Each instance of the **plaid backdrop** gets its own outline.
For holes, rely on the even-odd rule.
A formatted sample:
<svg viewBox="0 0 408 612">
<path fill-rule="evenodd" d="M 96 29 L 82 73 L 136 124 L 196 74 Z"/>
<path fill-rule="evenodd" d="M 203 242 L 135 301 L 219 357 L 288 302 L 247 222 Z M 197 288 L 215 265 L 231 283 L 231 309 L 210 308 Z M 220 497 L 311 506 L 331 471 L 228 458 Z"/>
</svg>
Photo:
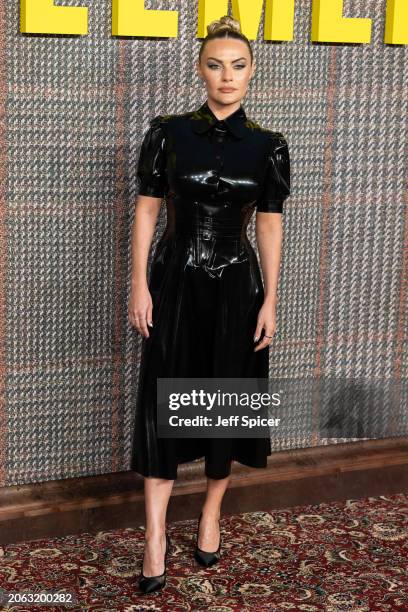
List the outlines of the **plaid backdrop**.
<svg viewBox="0 0 408 612">
<path fill-rule="evenodd" d="M 140 355 L 141 339 L 128 321 L 127 310 L 130 276 L 130 233 L 137 191 L 136 168 L 141 140 L 151 118 L 160 113 L 177 113 L 197 108 L 207 97 L 194 66 L 201 41 L 196 39 L 198 5 L 185 0 L 146 1 L 144 7 L 179 10 L 179 37 L 167 39 L 112 38 L 110 0 L 55 0 L 55 5 L 89 6 L 89 33 L 86 37 L 27 35 L 19 34 L 19 1 L 4 0 L 1 4 L 1 148 L 2 154 L 1 277 L 2 397 L 0 417 L 0 456 L 1 484 L 8 485 L 125 470 L 129 469 Z M 407 434 L 406 395 L 397 388 L 397 403 L 372 404 L 370 380 L 404 380 L 407 376 L 407 166 L 408 71 L 406 46 L 384 45 L 385 0 L 345 0 L 344 16 L 372 18 L 372 44 L 311 44 L 311 1 L 296 0 L 294 42 L 282 43 L 263 42 L 263 25 L 253 46 L 258 69 L 244 104 L 247 115 L 269 128 L 283 132 L 289 143 L 292 167 L 292 196 L 285 202 L 284 233 L 277 333 L 270 351 L 270 375 L 283 378 L 345 377 L 331 397 L 328 417 L 334 417 L 333 435 L 322 435 L 320 403 L 305 397 L 292 407 L 293 433 L 273 439 L 273 450 L 329 444 L 364 434 L 368 422 L 386 436 Z M 364 377 L 367 385 L 360 394 L 365 403 L 357 428 L 336 428 L 348 410 L 352 376 Z M 163 207 L 153 245 L 164 228 L 165 212 Z M 248 233 L 254 241 L 253 219 Z"/>
</svg>

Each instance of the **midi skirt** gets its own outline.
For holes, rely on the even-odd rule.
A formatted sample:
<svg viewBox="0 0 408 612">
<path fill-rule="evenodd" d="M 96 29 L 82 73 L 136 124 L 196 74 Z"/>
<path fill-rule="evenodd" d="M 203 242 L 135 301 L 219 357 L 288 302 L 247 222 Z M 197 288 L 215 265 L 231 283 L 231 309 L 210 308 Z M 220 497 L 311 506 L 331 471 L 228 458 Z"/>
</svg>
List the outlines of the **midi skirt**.
<svg viewBox="0 0 408 612">
<path fill-rule="evenodd" d="M 148 327 L 150 336 L 142 340 L 141 358 L 135 414 L 131 469 L 146 477 L 154 477 L 175 480 L 178 475 L 178 464 L 205 458 L 205 476 L 214 479 L 226 478 L 231 472 L 231 464 L 233 460 L 250 467 L 263 468 L 267 466 L 267 456 L 271 454 L 270 438 L 158 438 L 157 433 L 157 378 L 213 377 L 268 378 L 269 354 L 268 347 L 255 352 L 254 338 L 258 313 L 263 303 L 264 291 L 260 270 L 255 252 L 249 242 L 236 239 L 225 231 L 210 238 L 197 233 L 164 234 L 157 246 L 150 273 L 149 288 L 153 303 L 153 327 Z"/>
</svg>

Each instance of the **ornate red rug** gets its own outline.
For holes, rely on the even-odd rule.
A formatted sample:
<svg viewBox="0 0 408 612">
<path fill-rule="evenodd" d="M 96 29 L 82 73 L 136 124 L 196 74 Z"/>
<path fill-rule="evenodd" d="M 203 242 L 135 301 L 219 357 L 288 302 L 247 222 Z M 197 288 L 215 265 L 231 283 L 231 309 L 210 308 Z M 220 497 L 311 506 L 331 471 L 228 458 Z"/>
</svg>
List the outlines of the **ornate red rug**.
<svg viewBox="0 0 408 612">
<path fill-rule="evenodd" d="M 36 541 L 0 547 L 0 589 L 19 594 L 4 610 L 33 610 L 124 611 L 128 612 L 168 610 L 174 612 L 198 611 L 213 612 L 261 612 L 304 611 L 347 612 L 408 611 L 408 493 L 388 496 L 304 506 L 287 509 L 222 516 L 221 523 L 222 536 L 221 561 L 210 569 L 201 568 L 193 558 L 197 520 L 178 521 L 167 526 L 173 542 L 173 552 L 169 558 L 167 583 L 164 590 L 146 595 L 139 592 L 137 584 L 144 548 L 143 527 L 125 529 Z M 24 591 L 70 593 L 78 599 L 75 605 L 55 603 L 51 605 L 24 603 Z"/>
</svg>

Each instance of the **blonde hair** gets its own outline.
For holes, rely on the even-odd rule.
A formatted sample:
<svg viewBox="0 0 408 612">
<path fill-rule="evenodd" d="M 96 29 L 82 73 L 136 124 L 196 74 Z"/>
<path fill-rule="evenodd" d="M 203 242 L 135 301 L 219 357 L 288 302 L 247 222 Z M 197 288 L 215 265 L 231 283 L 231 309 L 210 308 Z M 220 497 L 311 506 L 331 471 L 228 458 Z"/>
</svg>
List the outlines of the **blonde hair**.
<svg viewBox="0 0 408 612">
<path fill-rule="evenodd" d="M 253 58 L 253 52 L 249 41 L 246 36 L 242 33 L 240 24 L 238 20 L 236 20 L 228 15 L 224 15 L 220 19 L 212 21 L 207 27 L 207 35 L 204 39 L 200 48 L 198 61 L 200 61 L 206 43 L 210 40 L 218 38 L 232 38 L 239 39 L 246 43 L 249 50 L 252 64 Z"/>
<path fill-rule="evenodd" d="M 227 15 L 226 15 L 217 20 L 212 21 L 207 27 L 207 33 L 211 35 L 221 31 L 228 30 L 233 30 L 239 32 L 241 32 L 240 22 Z"/>
</svg>

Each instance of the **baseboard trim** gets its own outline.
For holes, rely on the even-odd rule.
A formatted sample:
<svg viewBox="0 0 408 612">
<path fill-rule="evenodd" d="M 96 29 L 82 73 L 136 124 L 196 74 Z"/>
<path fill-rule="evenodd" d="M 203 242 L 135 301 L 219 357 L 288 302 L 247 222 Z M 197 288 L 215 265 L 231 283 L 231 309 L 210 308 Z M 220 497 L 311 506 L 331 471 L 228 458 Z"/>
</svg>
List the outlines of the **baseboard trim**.
<svg viewBox="0 0 408 612">
<path fill-rule="evenodd" d="M 376 440 L 368 440 L 277 452 L 272 454 L 265 469 L 252 469 L 233 462 L 231 482 L 224 498 L 222 510 L 224 514 L 252 511 L 259 511 L 310 504 L 391 494 L 408 491 L 408 436 Z M 0 543 L 4 544 L 88 532 L 144 525 L 144 502 L 143 477 L 133 472 L 129 471 L 0 488 Z M 167 522 L 198 517 L 205 493 L 204 461 L 181 464 L 168 507 Z"/>
</svg>

